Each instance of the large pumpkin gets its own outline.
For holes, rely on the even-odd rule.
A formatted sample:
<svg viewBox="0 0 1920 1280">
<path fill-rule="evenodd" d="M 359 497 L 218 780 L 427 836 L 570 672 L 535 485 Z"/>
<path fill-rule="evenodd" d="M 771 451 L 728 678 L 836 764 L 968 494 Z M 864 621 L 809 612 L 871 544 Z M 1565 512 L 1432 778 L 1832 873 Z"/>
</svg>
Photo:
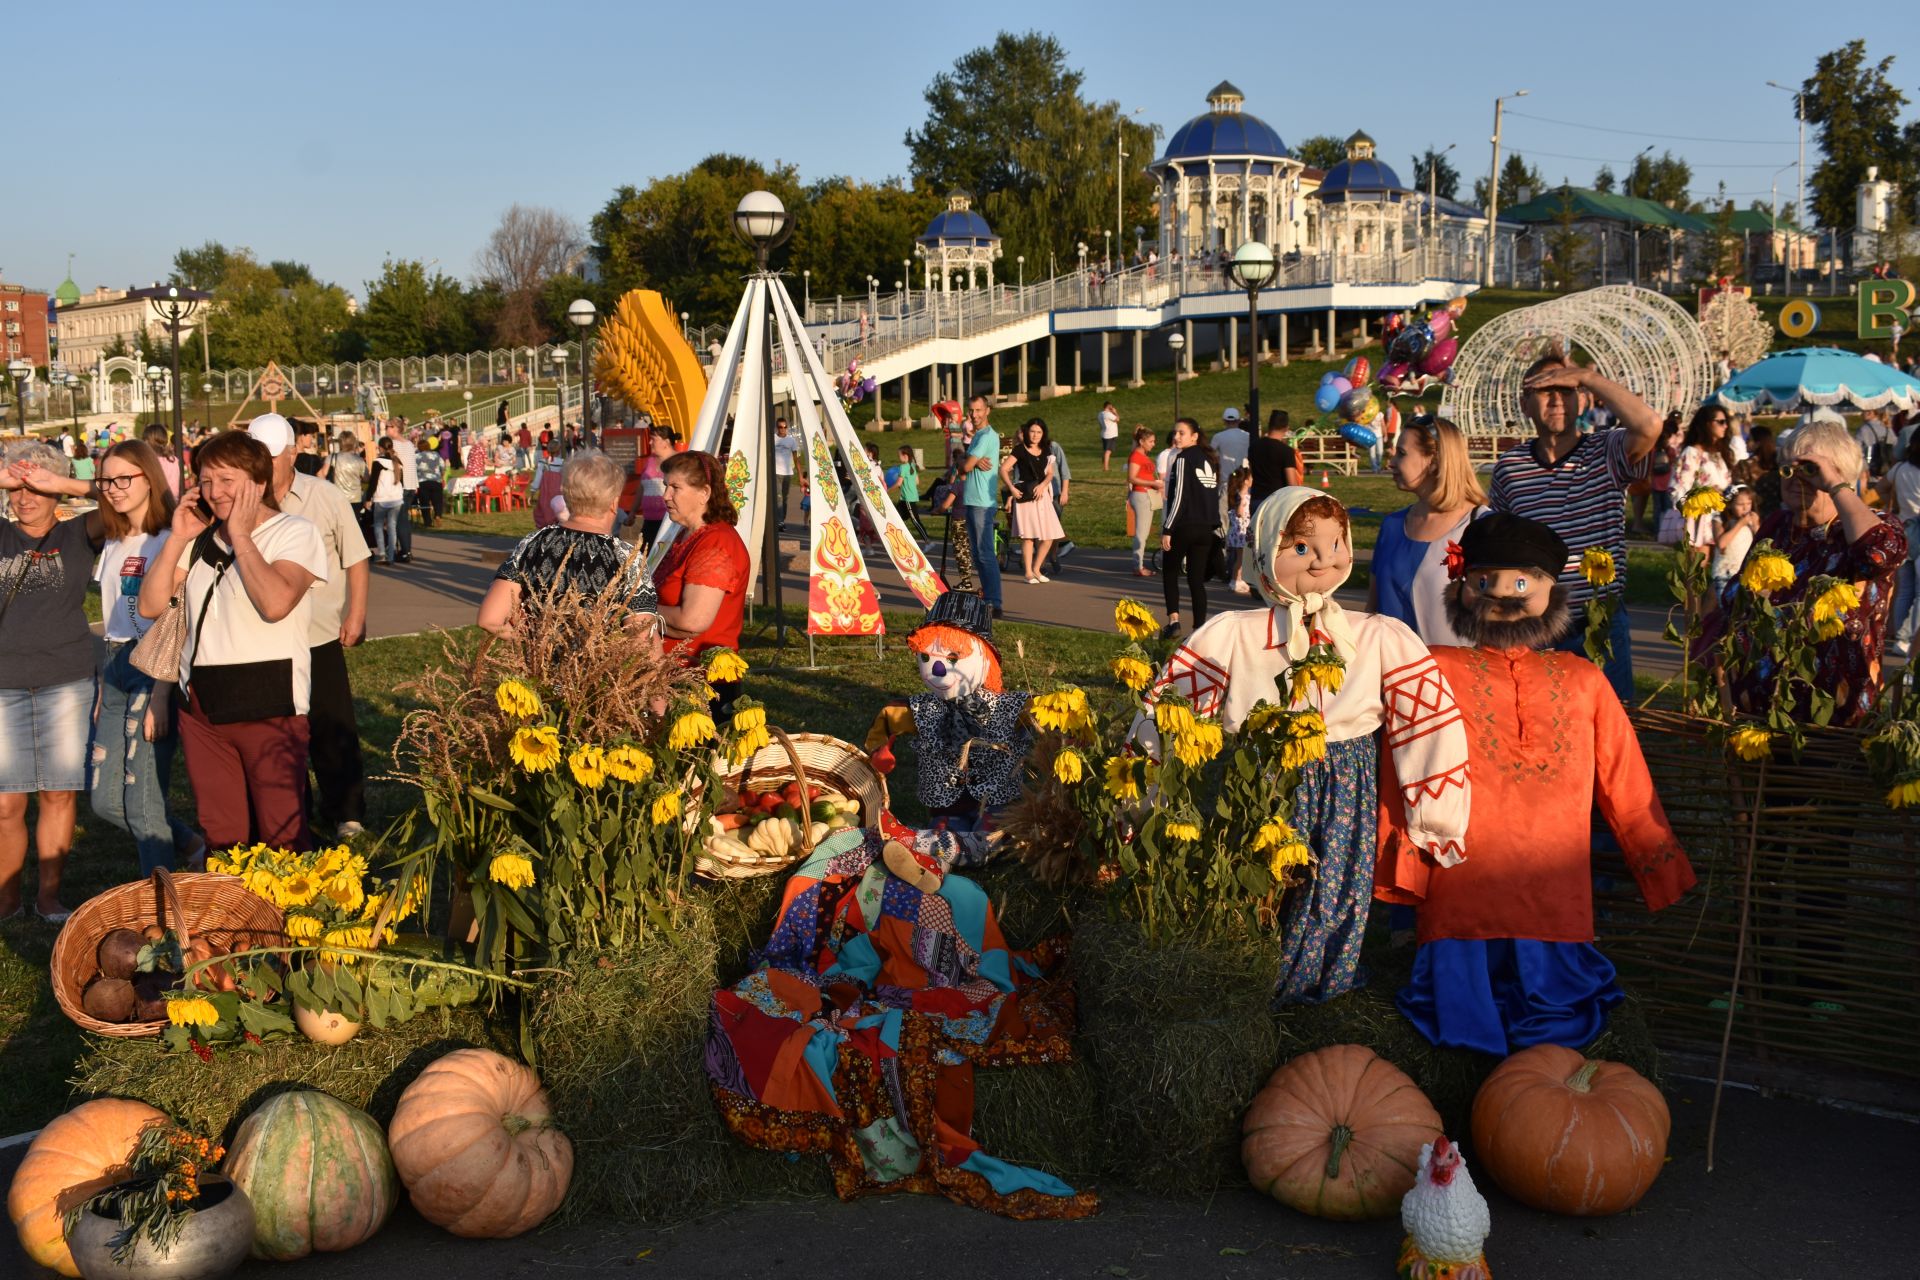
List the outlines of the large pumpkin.
<svg viewBox="0 0 1920 1280">
<path fill-rule="evenodd" d="M 1483 1083 L 1473 1103 L 1472 1132 L 1478 1162 L 1510 1196 L 1534 1208 L 1578 1216 L 1605 1216 L 1629 1209 L 1641 1199 L 1663 1167 L 1670 1126 L 1669 1110 L 1659 1090 L 1629 1066 L 1585 1058 L 1577 1051 L 1559 1046 L 1540 1044 L 1510 1056 Z"/>
<path fill-rule="evenodd" d="M 1293 1208 L 1318 1217 L 1347 1220 L 1384 1217 L 1397 1213 L 1402 1196 L 1415 1184 L 1422 1144 L 1431 1142 L 1442 1133 L 1439 1114 L 1410 1077 L 1362 1045 L 1333 1045 L 1292 1059 L 1277 1070 L 1253 1101 L 1243 1122 L 1242 1161 L 1254 1186 Z"/>
<path fill-rule="evenodd" d="M 70 1278 L 81 1275 L 64 1241 L 63 1216 L 71 1208 L 126 1177 L 141 1130 L 166 1116 L 146 1103 L 118 1099 L 104 1099 L 86 1102 L 50 1122 L 31 1143 L 14 1176 L 6 1204 L 24 1252 L 35 1262 Z"/>
<path fill-rule="evenodd" d="M 378 1233 L 399 1201 L 399 1186 L 380 1128 L 369 1115 L 323 1092 L 302 1089 L 276 1095 L 246 1118 L 237 1132 L 225 1164 L 226 1172 L 253 1202 L 255 1229 L 252 1257 L 287 1262 L 315 1253 L 351 1249 Z"/>
<path fill-rule="evenodd" d="M 429 1221 L 466 1237 L 503 1238 L 518 1235 L 545 1220 L 565 1197 L 574 1163 L 571 1142 L 553 1123 L 548 1097 L 533 1071 L 491 1051 L 466 1048 L 437 1059 L 403 1092 L 388 1132 L 393 1161 L 416 1209 Z"/>
</svg>

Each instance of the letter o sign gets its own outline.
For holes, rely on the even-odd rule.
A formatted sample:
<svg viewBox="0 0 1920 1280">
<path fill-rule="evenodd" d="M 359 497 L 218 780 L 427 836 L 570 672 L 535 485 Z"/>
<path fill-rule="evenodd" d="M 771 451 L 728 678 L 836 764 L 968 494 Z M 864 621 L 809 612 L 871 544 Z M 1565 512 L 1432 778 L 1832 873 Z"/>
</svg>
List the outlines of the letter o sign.
<svg viewBox="0 0 1920 1280">
<path fill-rule="evenodd" d="M 1794 339 L 1805 339 L 1818 328 L 1821 320 L 1819 309 L 1811 301 L 1804 299 L 1793 299 L 1782 308 L 1779 321 L 1781 334 Z"/>
</svg>

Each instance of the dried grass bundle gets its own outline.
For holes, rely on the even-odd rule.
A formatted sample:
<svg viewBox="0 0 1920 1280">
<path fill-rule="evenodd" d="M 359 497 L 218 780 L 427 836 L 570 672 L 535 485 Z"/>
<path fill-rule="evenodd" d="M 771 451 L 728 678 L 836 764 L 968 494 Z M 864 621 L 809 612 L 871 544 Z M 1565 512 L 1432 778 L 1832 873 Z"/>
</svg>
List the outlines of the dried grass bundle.
<svg viewBox="0 0 1920 1280">
<path fill-rule="evenodd" d="M 1094 884 L 1097 869 L 1089 853 L 1087 822 L 1068 786 L 1047 775 L 1031 783 L 1019 800 L 1003 811 L 1001 821 L 1007 845 L 1036 882 L 1051 889 Z"/>
</svg>

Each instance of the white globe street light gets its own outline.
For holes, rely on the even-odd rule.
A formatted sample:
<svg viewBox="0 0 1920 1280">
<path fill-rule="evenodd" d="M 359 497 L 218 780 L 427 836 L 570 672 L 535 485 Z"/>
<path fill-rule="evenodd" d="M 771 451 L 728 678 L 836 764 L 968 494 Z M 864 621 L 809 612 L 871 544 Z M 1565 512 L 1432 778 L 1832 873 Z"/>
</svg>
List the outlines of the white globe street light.
<svg viewBox="0 0 1920 1280">
<path fill-rule="evenodd" d="M 1237 248 L 1226 270 L 1227 282 L 1246 291 L 1249 305 L 1249 347 L 1248 358 L 1249 380 L 1248 415 L 1253 422 L 1259 422 L 1258 371 L 1259 329 L 1257 298 L 1261 289 L 1277 278 L 1277 263 L 1271 248 L 1263 242 L 1256 240 L 1244 243 Z"/>
</svg>

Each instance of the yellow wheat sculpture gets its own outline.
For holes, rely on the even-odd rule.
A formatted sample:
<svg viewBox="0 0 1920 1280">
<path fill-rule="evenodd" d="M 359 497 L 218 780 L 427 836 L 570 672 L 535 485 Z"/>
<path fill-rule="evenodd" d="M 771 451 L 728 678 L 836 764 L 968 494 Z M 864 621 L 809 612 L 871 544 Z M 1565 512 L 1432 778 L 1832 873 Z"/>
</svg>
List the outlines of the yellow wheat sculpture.
<svg viewBox="0 0 1920 1280">
<path fill-rule="evenodd" d="M 655 422 L 675 426 L 685 439 L 705 395 L 706 379 L 697 357 L 684 338 L 676 314 L 657 291 L 636 289 L 623 294 L 612 316 L 601 326 L 595 367 L 608 391 L 634 408 L 649 413 Z"/>
</svg>

